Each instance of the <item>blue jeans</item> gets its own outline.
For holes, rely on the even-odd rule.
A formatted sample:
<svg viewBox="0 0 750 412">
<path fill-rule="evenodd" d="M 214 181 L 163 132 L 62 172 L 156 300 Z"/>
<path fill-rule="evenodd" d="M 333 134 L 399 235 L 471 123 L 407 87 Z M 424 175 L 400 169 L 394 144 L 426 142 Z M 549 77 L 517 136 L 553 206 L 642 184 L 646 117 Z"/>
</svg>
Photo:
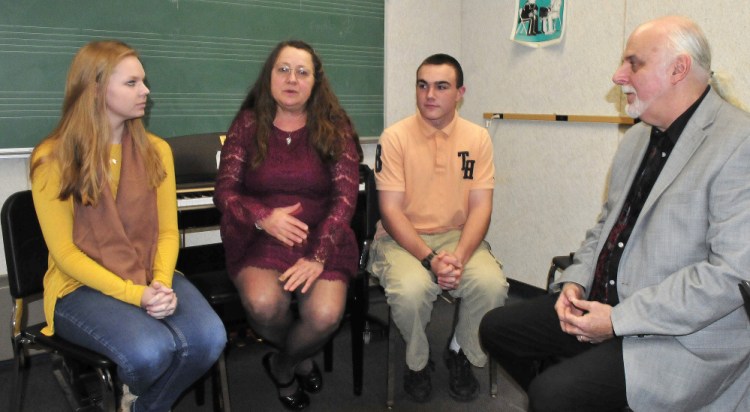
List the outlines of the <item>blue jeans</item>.
<svg viewBox="0 0 750 412">
<path fill-rule="evenodd" d="M 191 283 L 181 275 L 175 273 L 172 287 L 178 299 L 178 304 L 174 314 L 161 320 L 153 318 L 141 308 L 110 297 L 88 287 L 81 287 L 55 302 L 55 332 L 67 340 L 107 356 L 118 365 L 117 370 L 118 377 L 138 398 L 132 406 L 132 412 L 150 411 L 159 412 L 168 411 L 179 396 L 209 369 L 219 357 L 226 343 L 226 333 L 221 320 Z"/>
</svg>

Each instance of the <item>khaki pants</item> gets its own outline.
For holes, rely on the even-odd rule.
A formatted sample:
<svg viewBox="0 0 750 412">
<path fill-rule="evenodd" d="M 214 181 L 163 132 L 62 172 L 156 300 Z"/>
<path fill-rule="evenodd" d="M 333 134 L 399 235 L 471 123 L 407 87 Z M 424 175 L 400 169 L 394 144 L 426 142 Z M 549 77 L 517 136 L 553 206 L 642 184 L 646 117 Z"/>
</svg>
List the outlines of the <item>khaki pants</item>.
<svg viewBox="0 0 750 412">
<path fill-rule="evenodd" d="M 405 250 L 388 235 L 374 241 L 372 245 L 368 269 L 384 288 L 391 315 L 406 343 L 406 364 L 412 371 L 422 370 L 427 364 L 430 352 L 425 328 L 429 322 L 434 302 L 442 292 L 435 280 L 435 275 L 423 267 L 418 259 Z M 483 367 L 488 358 L 480 346 L 478 332 L 480 320 L 489 310 L 503 305 L 506 299 L 509 285 L 502 270 L 502 265 L 492 254 L 488 243 L 483 241 L 465 265 L 459 288 L 449 292 L 451 296 L 462 299 L 455 334 L 458 342 L 472 365 Z M 435 251 L 454 251 L 462 232 L 455 230 L 441 234 L 420 236 Z"/>
</svg>

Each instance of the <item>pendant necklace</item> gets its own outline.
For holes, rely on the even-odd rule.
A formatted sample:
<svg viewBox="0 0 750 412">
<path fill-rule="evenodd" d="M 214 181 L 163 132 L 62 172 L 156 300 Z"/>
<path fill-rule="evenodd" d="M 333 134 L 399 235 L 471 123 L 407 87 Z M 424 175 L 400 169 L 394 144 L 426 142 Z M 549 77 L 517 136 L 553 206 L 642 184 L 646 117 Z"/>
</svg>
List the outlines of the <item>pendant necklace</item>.
<svg viewBox="0 0 750 412">
<path fill-rule="evenodd" d="M 292 140 L 290 131 L 288 134 L 288 135 L 285 140 L 286 140 L 286 144 L 289 145 L 290 145 Z"/>
</svg>

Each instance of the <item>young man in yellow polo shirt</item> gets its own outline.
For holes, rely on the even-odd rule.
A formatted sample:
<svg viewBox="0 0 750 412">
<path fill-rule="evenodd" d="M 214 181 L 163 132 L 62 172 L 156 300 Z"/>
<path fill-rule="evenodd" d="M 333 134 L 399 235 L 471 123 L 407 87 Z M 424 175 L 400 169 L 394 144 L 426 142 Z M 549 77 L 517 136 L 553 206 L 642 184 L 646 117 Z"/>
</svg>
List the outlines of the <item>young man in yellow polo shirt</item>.
<svg viewBox="0 0 750 412">
<path fill-rule="evenodd" d="M 443 290 L 462 300 L 458 323 L 444 355 L 450 374 L 449 392 L 455 400 L 468 401 L 476 398 L 480 386 L 472 371 L 471 365 L 484 366 L 488 359 L 479 344 L 478 327 L 482 316 L 491 309 L 503 305 L 507 296 L 508 285 L 500 264 L 491 253 L 489 245 L 484 239 L 491 218 L 494 183 L 493 147 L 486 129 L 461 118 L 455 110 L 465 91 L 461 66 L 452 56 L 437 54 L 426 58 L 417 70 L 416 92 L 418 113 L 400 121 L 385 130 L 381 136 L 376 159 L 376 176 L 382 220 L 372 247 L 370 270 L 385 289 L 394 321 L 405 340 L 407 370 L 404 383 L 405 390 L 418 402 L 428 401 L 431 390 L 430 372 L 433 368 L 425 329 L 430 319 L 433 303 Z"/>
</svg>

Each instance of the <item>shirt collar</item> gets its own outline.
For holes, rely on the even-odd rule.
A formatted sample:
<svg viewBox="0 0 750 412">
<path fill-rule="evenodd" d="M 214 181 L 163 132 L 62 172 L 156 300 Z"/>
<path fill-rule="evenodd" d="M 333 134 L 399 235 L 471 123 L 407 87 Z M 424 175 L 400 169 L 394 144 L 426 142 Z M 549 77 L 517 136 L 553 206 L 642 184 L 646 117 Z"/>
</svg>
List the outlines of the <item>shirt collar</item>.
<svg viewBox="0 0 750 412">
<path fill-rule="evenodd" d="M 418 111 L 416 115 L 421 133 L 426 137 L 431 137 L 439 132 L 446 136 L 450 136 L 455 128 L 457 121 L 459 117 L 458 111 L 456 111 L 451 122 L 442 129 L 438 129 L 434 127 L 423 118 Z"/>
<path fill-rule="evenodd" d="M 700 97 L 663 132 L 671 140 L 673 144 L 676 143 L 678 139 L 684 130 L 688 122 L 708 93 L 710 89 L 708 85 Z"/>
</svg>

